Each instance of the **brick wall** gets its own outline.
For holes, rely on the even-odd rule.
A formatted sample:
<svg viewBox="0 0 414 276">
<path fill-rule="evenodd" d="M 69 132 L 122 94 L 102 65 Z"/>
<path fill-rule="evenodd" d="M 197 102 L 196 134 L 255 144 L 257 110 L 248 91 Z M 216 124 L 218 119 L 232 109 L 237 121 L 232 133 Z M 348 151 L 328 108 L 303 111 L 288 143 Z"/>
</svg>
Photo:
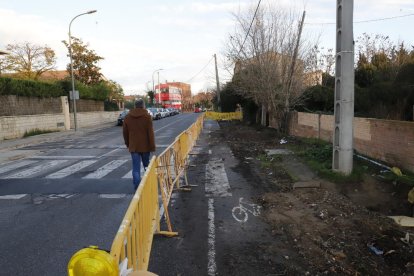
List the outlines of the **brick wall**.
<svg viewBox="0 0 414 276">
<path fill-rule="evenodd" d="M 385 120 L 365 118 L 354 118 L 353 130 L 354 132 L 354 149 L 360 153 L 367 156 L 384 162 L 392 166 L 396 166 L 414 172 L 414 122 Z M 323 115 L 299 112 L 293 112 L 290 117 L 290 134 L 296 136 L 311 138 L 319 138 L 332 143 L 332 131 L 334 124 L 334 119 L 332 115 Z"/>
<path fill-rule="evenodd" d="M 0 116 L 13 116 L 24 115 L 47 114 L 62 113 L 62 107 L 60 97 L 56 98 L 46 98 L 28 97 L 12 95 L 0 95 Z"/>
</svg>

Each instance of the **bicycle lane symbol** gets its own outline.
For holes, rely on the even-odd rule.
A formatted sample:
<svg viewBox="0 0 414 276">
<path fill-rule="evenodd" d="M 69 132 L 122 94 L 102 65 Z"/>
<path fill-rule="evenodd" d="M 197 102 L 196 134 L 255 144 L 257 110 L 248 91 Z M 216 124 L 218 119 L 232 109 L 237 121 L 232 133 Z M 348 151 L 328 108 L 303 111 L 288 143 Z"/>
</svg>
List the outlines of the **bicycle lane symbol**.
<svg viewBox="0 0 414 276">
<path fill-rule="evenodd" d="M 235 206 L 232 210 L 232 214 L 235 220 L 242 223 L 247 221 L 248 219 L 248 213 L 249 211 L 252 215 L 256 216 L 260 215 L 261 209 L 262 207 L 256 204 L 252 204 L 245 202 L 243 202 L 242 196 L 239 200 L 239 206 Z"/>
</svg>

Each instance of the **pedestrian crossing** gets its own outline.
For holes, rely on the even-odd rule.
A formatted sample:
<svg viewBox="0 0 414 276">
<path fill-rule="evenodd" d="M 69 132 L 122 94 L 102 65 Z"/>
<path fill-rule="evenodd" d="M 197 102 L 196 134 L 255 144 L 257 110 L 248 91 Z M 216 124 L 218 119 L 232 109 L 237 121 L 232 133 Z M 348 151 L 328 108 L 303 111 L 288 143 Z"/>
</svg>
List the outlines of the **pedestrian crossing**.
<svg viewBox="0 0 414 276">
<path fill-rule="evenodd" d="M 0 166 L 0 179 L 31 179 L 35 178 L 54 179 L 62 179 L 66 178 L 81 179 L 132 179 L 132 163 L 130 159 L 113 159 L 114 157 L 103 158 L 77 159 L 70 158 L 64 159 L 60 156 L 55 159 L 51 157 L 45 159 L 41 158 L 22 160 L 8 163 Z M 141 175 L 144 175 L 143 165 L 141 167 Z"/>
</svg>

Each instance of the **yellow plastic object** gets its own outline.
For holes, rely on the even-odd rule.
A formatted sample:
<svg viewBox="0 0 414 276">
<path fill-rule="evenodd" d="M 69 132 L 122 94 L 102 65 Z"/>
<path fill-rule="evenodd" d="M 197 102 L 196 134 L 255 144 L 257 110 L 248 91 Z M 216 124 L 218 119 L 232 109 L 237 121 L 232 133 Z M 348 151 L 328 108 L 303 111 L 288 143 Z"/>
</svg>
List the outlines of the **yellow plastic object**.
<svg viewBox="0 0 414 276">
<path fill-rule="evenodd" d="M 119 268 L 117 263 L 113 257 L 108 253 L 100 249 L 96 246 L 90 246 L 89 248 L 85 248 L 80 250 L 73 255 L 68 264 L 68 275 L 71 276 L 119 276 Z"/>
<path fill-rule="evenodd" d="M 401 170 L 397 167 L 392 167 L 391 170 L 394 174 L 398 176 L 402 176 L 402 174 Z"/>
</svg>

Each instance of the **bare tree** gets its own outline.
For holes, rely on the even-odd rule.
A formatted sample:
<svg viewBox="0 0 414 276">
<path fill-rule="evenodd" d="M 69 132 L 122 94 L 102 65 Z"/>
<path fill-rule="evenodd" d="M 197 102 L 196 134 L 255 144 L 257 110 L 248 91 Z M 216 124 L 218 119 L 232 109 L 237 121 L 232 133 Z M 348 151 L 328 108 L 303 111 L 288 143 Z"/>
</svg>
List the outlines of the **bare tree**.
<svg viewBox="0 0 414 276">
<path fill-rule="evenodd" d="M 31 79 L 38 79 L 41 74 L 47 71 L 55 69 L 56 59 L 55 53 L 52 49 L 47 46 L 43 46 L 32 44 L 28 42 L 20 44 L 8 44 L 6 49 L 10 53 L 6 56 L 5 61 L 6 64 L 5 69 L 8 71 L 17 73 L 21 77 Z"/>
<path fill-rule="evenodd" d="M 249 32 L 249 27 L 254 15 L 254 9 L 234 15 L 237 23 L 235 32 L 229 36 L 226 48 L 226 55 L 235 65 L 233 81 L 236 85 L 237 93 L 256 102 L 265 112 L 270 111 L 278 119 L 280 129 L 286 130 L 285 119 L 289 109 L 300 103 L 304 85 L 304 75 L 307 69 L 309 60 L 313 57 L 309 44 L 300 40 L 300 30 L 299 25 L 301 21 L 299 14 L 269 5 L 258 9 L 253 23 Z"/>
</svg>

